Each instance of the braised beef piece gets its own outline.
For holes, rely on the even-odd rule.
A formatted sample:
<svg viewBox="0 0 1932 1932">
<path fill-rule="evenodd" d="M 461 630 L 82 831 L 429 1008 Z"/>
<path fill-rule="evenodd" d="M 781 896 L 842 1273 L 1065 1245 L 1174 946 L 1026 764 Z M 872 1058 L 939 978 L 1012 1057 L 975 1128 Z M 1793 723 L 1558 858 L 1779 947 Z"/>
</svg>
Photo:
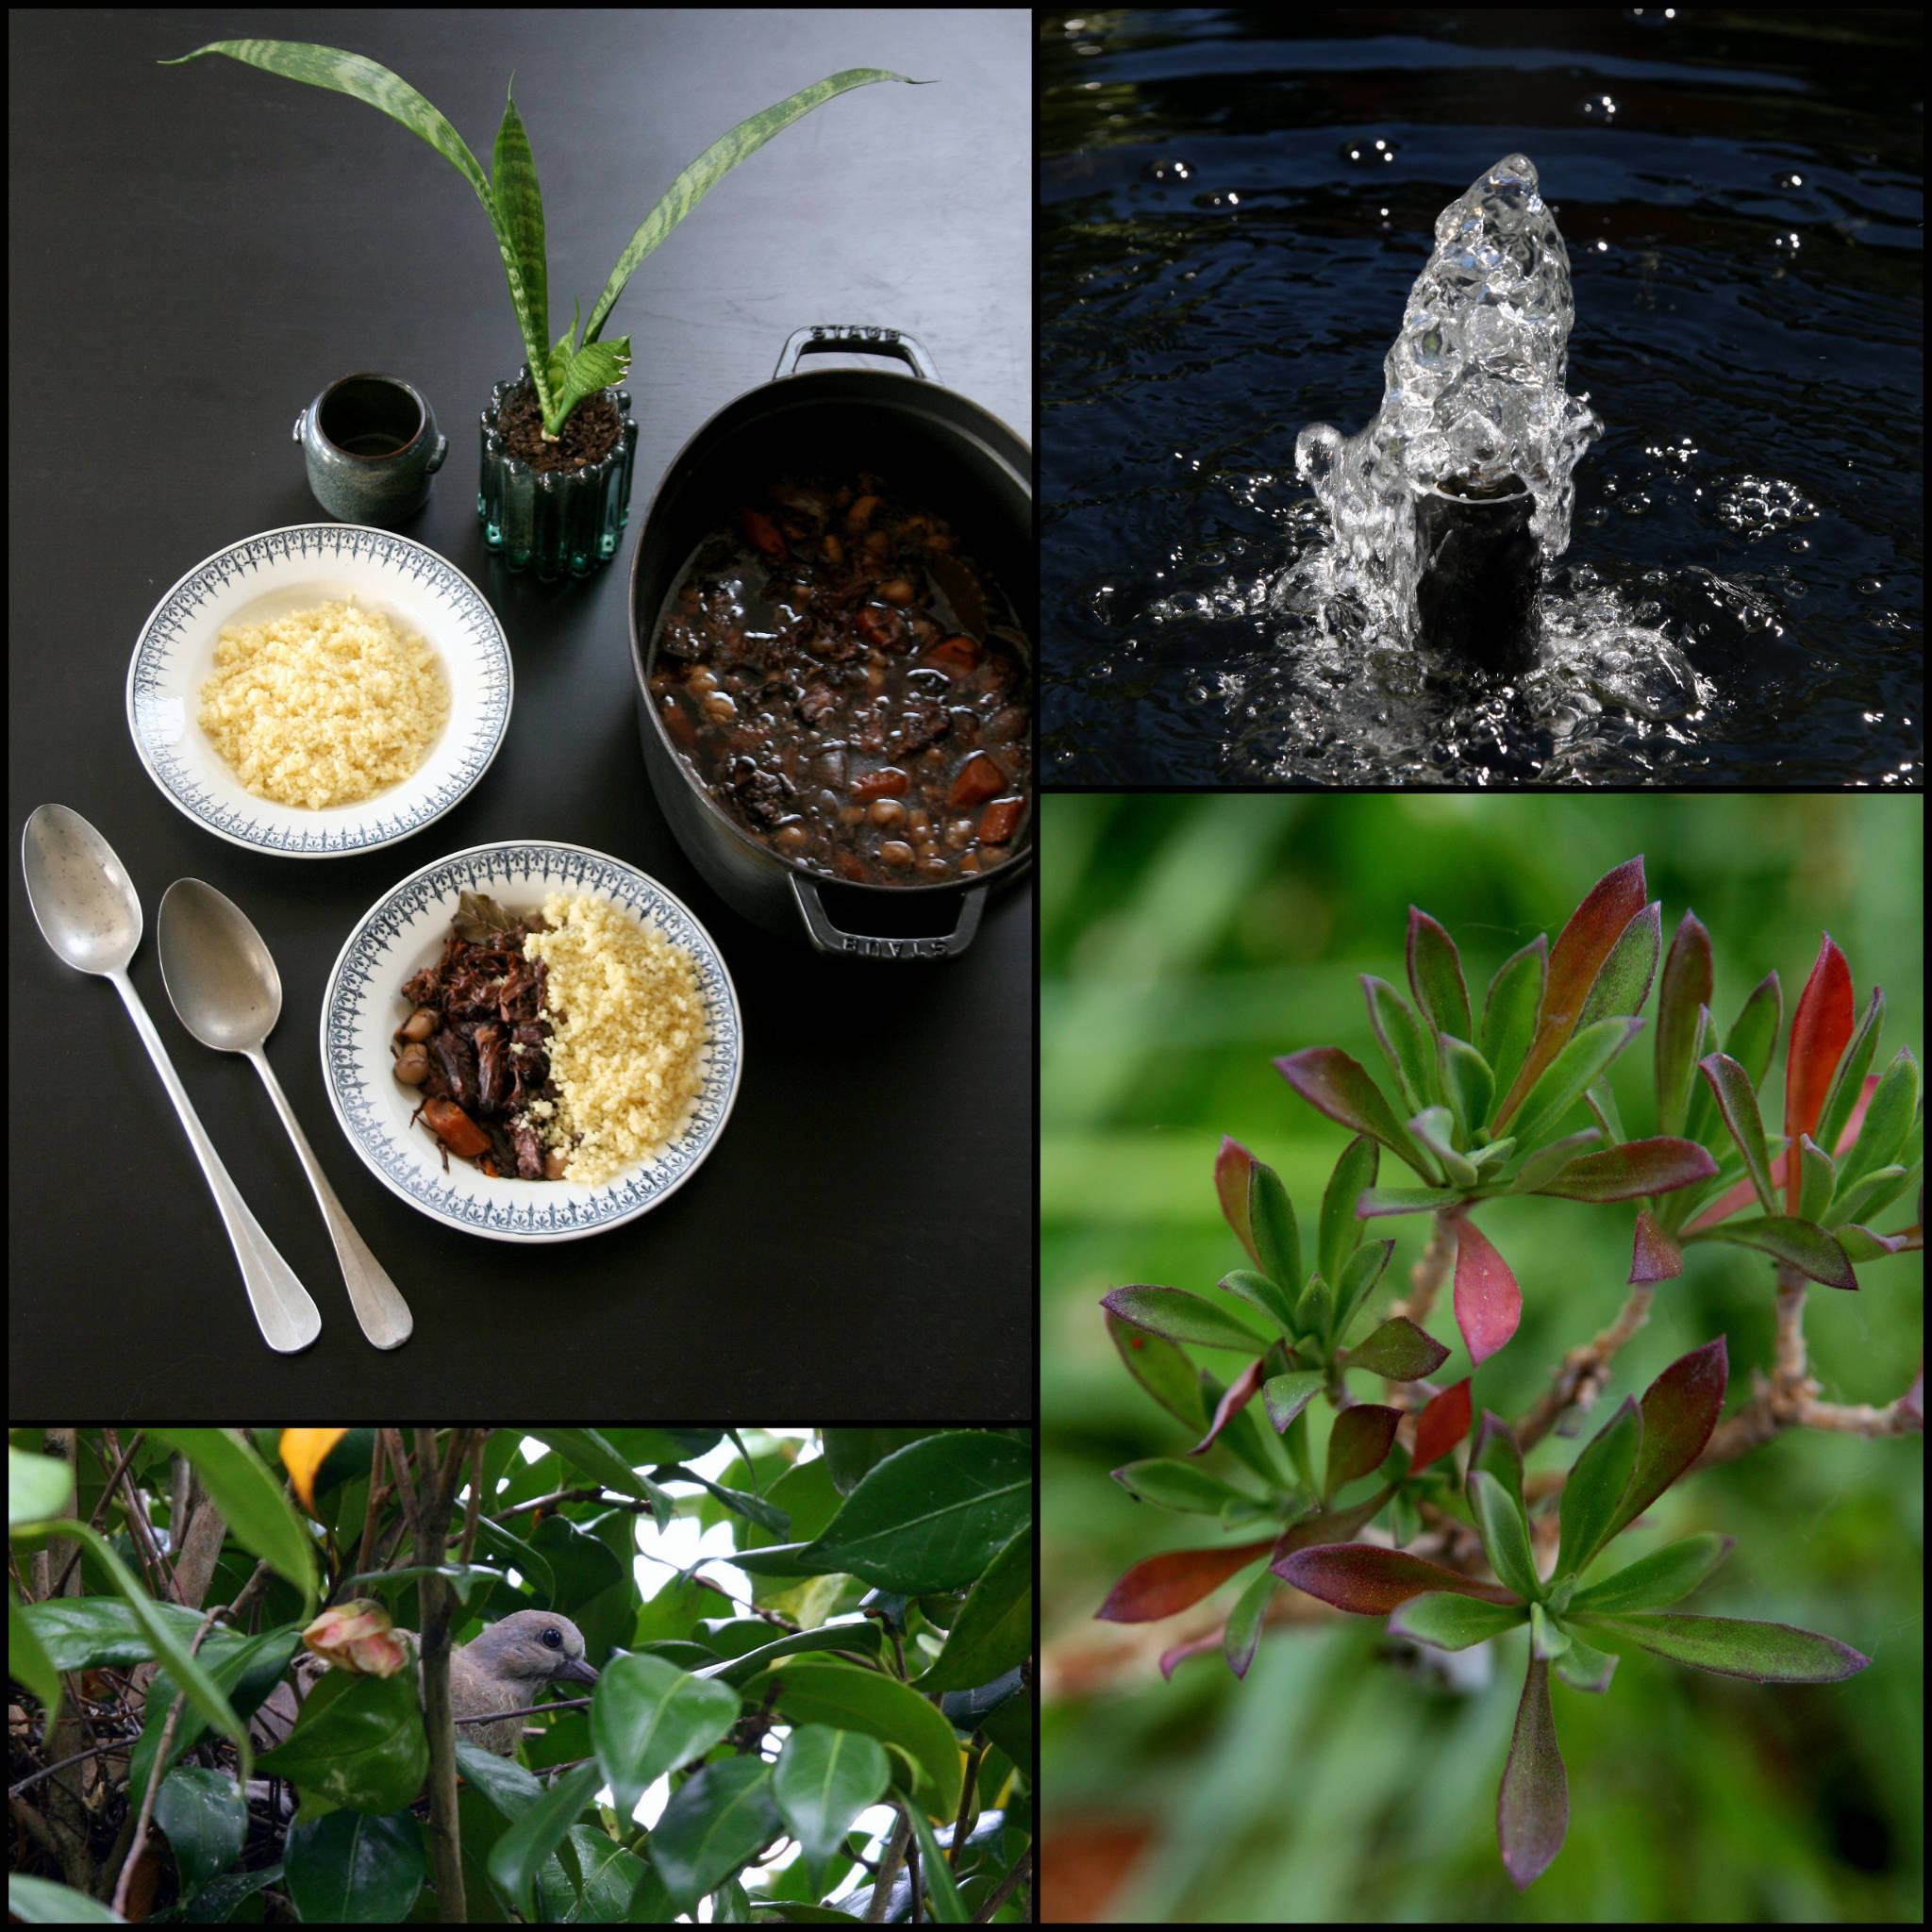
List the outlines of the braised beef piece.
<svg viewBox="0 0 1932 1932">
<path fill-rule="evenodd" d="M 477 1026 L 475 1039 L 478 1066 L 478 1108 L 485 1114 L 494 1113 L 503 1104 L 509 1082 L 505 1046 L 505 1028 L 500 1024 L 491 1023 Z"/>
<path fill-rule="evenodd" d="M 801 694 L 795 702 L 795 709 L 806 724 L 815 724 L 827 713 L 837 708 L 839 701 L 835 693 L 822 684 L 814 684 Z"/>
<path fill-rule="evenodd" d="M 453 1100 L 467 1111 L 476 1106 L 478 1098 L 478 1077 L 475 1053 L 470 1041 L 458 1027 L 446 1024 L 429 1038 L 427 1044 L 432 1064 L 441 1070 L 448 1091 L 441 1096 Z"/>
<path fill-rule="evenodd" d="M 894 736 L 894 748 L 898 758 L 909 757 L 948 733 L 952 721 L 945 708 L 929 699 L 913 698 L 907 701 L 901 708 Z"/>
<path fill-rule="evenodd" d="M 727 785 L 744 813 L 756 823 L 768 827 L 775 824 L 791 810 L 790 802 L 795 788 L 779 774 L 755 766 L 749 770 L 732 778 Z"/>
<path fill-rule="evenodd" d="M 513 1143 L 516 1172 L 522 1178 L 536 1180 L 543 1178 L 544 1157 L 535 1130 L 526 1123 L 520 1120 L 512 1123 L 510 1133 Z"/>
</svg>

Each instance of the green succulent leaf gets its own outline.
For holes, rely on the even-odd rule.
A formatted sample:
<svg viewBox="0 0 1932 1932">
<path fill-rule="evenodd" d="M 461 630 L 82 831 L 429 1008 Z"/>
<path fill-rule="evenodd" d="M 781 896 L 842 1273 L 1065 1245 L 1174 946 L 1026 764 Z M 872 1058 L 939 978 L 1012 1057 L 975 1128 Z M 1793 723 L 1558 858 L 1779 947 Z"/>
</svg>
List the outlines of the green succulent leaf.
<svg viewBox="0 0 1932 1932">
<path fill-rule="evenodd" d="M 1498 1816 L 1499 1841 L 1506 1868 L 1520 1890 L 1527 1887 L 1555 1859 L 1567 1833 L 1567 1778 L 1557 1739 L 1549 1698 L 1549 1661 L 1532 1655 L 1499 1794 Z"/>
<path fill-rule="evenodd" d="M 1697 1230 L 1684 1237 L 1687 1241 L 1716 1240 L 1769 1253 L 1817 1282 L 1845 1291 L 1856 1291 L 1858 1284 L 1843 1246 L 1833 1235 L 1807 1221 L 1776 1216 L 1765 1218 L 1725 1221 L 1708 1229 Z"/>
<path fill-rule="evenodd" d="M 1231 1313 L 1189 1291 L 1155 1286 L 1121 1287 L 1103 1297 L 1103 1306 L 1128 1322 L 1173 1341 L 1212 1347 L 1236 1349 L 1251 1356 L 1266 1348 L 1274 1338 L 1263 1334 Z"/>
<path fill-rule="evenodd" d="M 1374 1188 L 1364 1191 L 1358 1201 L 1357 1213 L 1363 1219 L 1427 1211 L 1459 1206 L 1464 1198 L 1461 1191 L 1454 1189 L 1409 1189 Z"/>
<path fill-rule="evenodd" d="M 1250 1176 L 1256 1163 L 1252 1153 L 1230 1137 L 1224 1137 L 1215 1163 L 1216 1191 L 1225 1219 L 1257 1269 L 1262 1266 L 1253 1235 L 1249 1208 Z"/>
<path fill-rule="evenodd" d="M 1907 1186 L 1913 1170 L 1897 1164 L 1878 1169 L 1849 1190 L 1840 1187 L 1829 1211 L 1834 1231 L 1847 1224 L 1865 1221 L 1887 1207 Z"/>
<path fill-rule="evenodd" d="M 1655 1054 L 1659 1131 L 1666 1136 L 1677 1136 L 1683 1129 L 1695 1074 L 1700 1008 L 1707 1007 L 1712 991 L 1712 951 L 1708 934 L 1692 911 L 1685 910 L 1666 958 L 1659 991 Z"/>
<path fill-rule="evenodd" d="M 1798 1151 L 1802 1174 L 1798 1206 L 1798 1218 L 1823 1224 L 1836 1190 L 1837 1170 L 1832 1158 L 1814 1142 L 1808 1134 L 1800 1134 Z"/>
<path fill-rule="evenodd" d="M 1873 1260 L 1904 1251 L 1916 1243 L 1916 1233 L 1886 1237 L 1855 1223 L 1847 1223 L 1837 1228 L 1835 1237 L 1851 1262 Z"/>
<path fill-rule="evenodd" d="M 1230 1502 L 1252 1504 L 1258 1499 L 1204 1472 L 1197 1463 L 1181 1458 L 1156 1458 L 1136 1460 L 1110 1472 L 1112 1478 L 1137 1499 L 1169 1510 L 1216 1515 Z"/>
<path fill-rule="evenodd" d="M 1397 1608 L 1388 1628 L 1394 1633 L 1444 1651 L 1459 1651 L 1498 1636 L 1524 1622 L 1527 1610 L 1523 1604 L 1498 1604 L 1443 1591 L 1432 1591 L 1410 1598 Z"/>
<path fill-rule="evenodd" d="M 1243 1588 L 1226 1621 L 1223 1641 L 1224 1654 L 1235 1677 L 1243 1679 L 1255 1655 L 1268 1605 L 1281 1586 L 1280 1579 L 1265 1567 Z"/>
<path fill-rule="evenodd" d="M 1885 1002 L 1882 990 L 1875 986 L 1871 989 L 1867 1008 L 1837 1070 L 1824 1105 L 1813 1139 L 1825 1150 L 1835 1150 L 1858 1099 L 1883 1031 Z"/>
<path fill-rule="evenodd" d="M 1646 1390 L 1641 1404 L 1642 1428 L 1631 1480 L 1598 1547 L 1632 1522 L 1689 1468 L 1707 1444 L 1721 1411 L 1728 1374 L 1725 1339 L 1721 1335 L 1708 1343 L 1683 1356 L 1666 1368 Z"/>
<path fill-rule="evenodd" d="M 1541 1002 L 1547 967 L 1548 944 L 1545 936 L 1541 935 L 1506 960 L 1491 982 L 1486 1000 L 1480 1044 L 1483 1057 L 1492 1071 L 1495 1091 L 1505 1093 L 1518 1074 L 1535 1034 L 1537 1014 Z"/>
<path fill-rule="evenodd" d="M 1578 1014 L 1576 1025 L 1578 1033 L 1606 1018 L 1633 1015 L 1641 1009 L 1655 975 L 1661 947 L 1660 902 L 1651 902 L 1631 918 L 1602 964 Z"/>
<path fill-rule="evenodd" d="M 1753 990 L 1724 1039 L 1722 1051 L 1744 1069 L 1755 1089 L 1761 1084 L 1772 1057 L 1782 1024 L 1781 990 L 1776 973 L 1770 973 Z M 1686 1131 L 1687 1137 L 1708 1144 L 1717 1115 L 1716 1100 L 1707 1082 L 1695 1084 Z M 1699 1054 L 1699 1062 L 1708 1055 Z"/>
<path fill-rule="evenodd" d="M 1599 1694 L 1607 1689 L 1618 1661 L 1616 1657 L 1591 1648 L 1577 1639 L 1573 1630 L 1569 1648 L 1552 1664 L 1557 1675 L 1572 1689 Z"/>
<path fill-rule="evenodd" d="M 1893 1163 L 1904 1145 L 1920 1105 L 1920 1079 L 1917 1062 L 1909 1048 L 1903 1047 L 1879 1080 L 1869 1104 L 1856 1143 L 1843 1155 L 1839 1185 L 1850 1190 L 1868 1174 Z"/>
<path fill-rule="evenodd" d="M 1323 1277 L 1317 1274 L 1308 1278 L 1296 1307 L 1295 1320 L 1298 1330 L 1320 1346 L 1324 1353 L 1334 1329 L 1336 1307 L 1335 1291 Z"/>
<path fill-rule="evenodd" d="M 1477 1187 L 1480 1177 L 1473 1161 L 1455 1146 L 1456 1123 L 1453 1113 L 1447 1106 L 1436 1106 L 1423 1110 L 1408 1123 L 1409 1130 L 1424 1148 L 1434 1158 L 1437 1169 L 1453 1188 L 1468 1190 Z"/>
<path fill-rule="evenodd" d="M 1249 1206 L 1250 1223 L 1262 1271 L 1293 1296 L 1304 1283 L 1298 1226 L 1292 1205 L 1276 1173 L 1259 1160 L 1254 1162 L 1249 1175 Z"/>
<path fill-rule="evenodd" d="M 1709 1055 L 1701 1064 L 1723 1119 L 1741 1155 L 1752 1185 L 1767 1213 L 1775 1214 L 1777 1205 L 1772 1189 L 1769 1156 L 1756 1087 L 1742 1067 L 1726 1054 Z"/>
<path fill-rule="evenodd" d="M 1515 1594 L 1526 1601 L 1541 1602 L 1545 1592 L 1535 1572 L 1526 1519 L 1520 1502 L 1508 1493 L 1499 1480 L 1483 1470 L 1474 1470 L 1469 1477 L 1469 1494 L 1476 1526 L 1491 1564 L 1498 1578 Z"/>
<path fill-rule="evenodd" d="M 1717 1174 L 1719 1165 L 1703 1147 L 1688 1140 L 1660 1138 L 1611 1146 L 1570 1161 L 1536 1191 L 1552 1196 L 1590 1202 L 1606 1202 L 1643 1198 L 1665 1193 Z"/>
<path fill-rule="evenodd" d="M 1339 1158 L 1324 1195 L 1318 1240 L 1318 1269 L 1330 1282 L 1344 1283 L 1346 1267 L 1363 1238 L 1356 1206 L 1365 1191 L 1374 1188 L 1379 1165 L 1379 1146 L 1371 1137 L 1357 1136 Z"/>
<path fill-rule="evenodd" d="M 1108 1335 L 1127 1370 L 1156 1402 L 1194 1431 L 1206 1426 L 1208 1412 L 1201 1391 L 1200 1372 L 1179 1346 L 1106 1309 L 1104 1318 Z"/>
<path fill-rule="evenodd" d="M 1474 1046 L 1460 1039 L 1444 1033 L 1437 1039 L 1441 1085 L 1463 1145 L 1467 1146 L 1476 1132 L 1484 1127 L 1492 1098 L 1493 1081 L 1490 1067 Z"/>
<path fill-rule="evenodd" d="M 1358 1404 L 1340 1411 L 1328 1442 L 1326 1479 L 1322 1494 L 1324 1505 L 1341 1489 L 1378 1469 L 1389 1455 L 1401 1416 L 1400 1410 L 1377 1405 Z"/>
<path fill-rule="evenodd" d="M 1433 1185 L 1440 1178 L 1428 1157 L 1393 1114 L 1383 1095 L 1359 1063 L 1335 1047 L 1308 1048 L 1274 1060 L 1278 1071 L 1303 1100 L 1353 1132 L 1371 1135 Z"/>
<path fill-rule="evenodd" d="M 1564 1485 L 1559 1503 L 1561 1541 L 1555 1574 L 1558 1577 L 1575 1577 L 1583 1571 L 1607 1538 L 1636 1467 L 1642 1428 L 1636 1398 L 1627 1398 L 1577 1457 Z"/>
<path fill-rule="evenodd" d="M 1485 1409 L 1470 1461 L 1471 1474 L 1480 1470 L 1495 1477 L 1521 1508 L 1523 1505 L 1523 1481 L 1524 1470 L 1522 1451 L 1513 1432 L 1502 1419 Z"/>
<path fill-rule="evenodd" d="M 1237 1269 L 1223 1277 L 1218 1284 L 1223 1290 L 1237 1296 L 1257 1309 L 1288 1338 L 1295 1334 L 1294 1309 L 1296 1291 L 1284 1291 L 1283 1286 L 1271 1275 L 1254 1270 Z"/>
<path fill-rule="evenodd" d="M 1576 1104 L 1644 1024 L 1639 1018 L 1609 1018 L 1579 1030 L 1549 1063 L 1525 1098 L 1512 1126 L 1521 1145 L 1537 1146 Z"/>
<path fill-rule="evenodd" d="M 1599 1582 L 1575 1592 L 1570 1606 L 1573 1612 L 1624 1613 L 1665 1608 L 1692 1592 L 1717 1569 L 1733 1546 L 1736 1539 L 1703 1531 L 1670 1543 Z"/>
<path fill-rule="evenodd" d="M 1531 1607 L 1532 1644 L 1533 1656 L 1548 1660 L 1561 1657 L 1571 1646 L 1572 1639 L 1541 1602 Z"/>
<path fill-rule="evenodd" d="M 1657 1655 L 1708 1672 L 1763 1682 L 1795 1683 L 1840 1681 L 1866 1669 L 1871 1659 L 1835 1639 L 1776 1624 L 1678 1614 L 1607 1615 L 1591 1612 L 1576 1617 L 1585 1628 L 1635 1642 Z"/>
<path fill-rule="evenodd" d="M 1337 1298 L 1338 1315 L 1335 1331 L 1339 1335 L 1344 1333 L 1356 1314 L 1381 1278 L 1394 1247 L 1392 1239 L 1366 1244 L 1357 1252 L 1348 1263 Z"/>
<path fill-rule="evenodd" d="M 1417 1005 L 1434 1033 L 1467 1040 L 1473 1032 L 1469 1000 L 1456 946 L 1445 929 L 1430 916 L 1410 906 L 1407 955 L 1408 975 Z"/>
<path fill-rule="evenodd" d="M 1394 1317 L 1384 1323 L 1347 1354 L 1345 1365 L 1393 1380 L 1411 1381 L 1429 1374 L 1448 1357 L 1449 1350 L 1407 1317 Z"/>
<path fill-rule="evenodd" d="M 1265 1408 L 1277 1433 L 1285 1433 L 1309 1402 L 1325 1385 L 1325 1375 L 1320 1371 L 1295 1370 L 1272 1377 L 1263 1384 L 1261 1393 Z"/>
<path fill-rule="evenodd" d="M 1364 974 L 1362 983 L 1372 1029 L 1390 1067 L 1405 1112 L 1415 1113 L 1434 1099 L 1434 1085 L 1431 1074 L 1432 1055 L 1420 1020 L 1407 1000 L 1390 983 Z"/>
</svg>

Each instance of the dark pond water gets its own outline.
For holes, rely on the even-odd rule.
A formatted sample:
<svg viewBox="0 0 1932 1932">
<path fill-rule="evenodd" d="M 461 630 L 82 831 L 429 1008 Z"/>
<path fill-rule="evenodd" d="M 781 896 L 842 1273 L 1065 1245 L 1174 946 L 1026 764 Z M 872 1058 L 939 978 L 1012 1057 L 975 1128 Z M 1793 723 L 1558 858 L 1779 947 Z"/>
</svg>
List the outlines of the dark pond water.
<svg viewBox="0 0 1932 1932">
<path fill-rule="evenodd" d="M 1043 771 L 1046 783 L 1607 784 L 1904 787 L 1922 783 L 1922 15 L 1896 13 L 1102 11 L 1042 15 Z M 1359 431 L 1382 402 L 1382 363 L 1441 208 L 1510 151 L 1532 158 L 1569 248 L 1576 313 L 1568 377 L 1607 425 L 1580 462 L 1571 546 L 1544 585 L 1545 663 L 1520 686 L 1474 688 L 1381 636 L 1320 584 L 1328 526 L 1294 470 L 1294 437 L 1310 421 Z"/>
</svg>

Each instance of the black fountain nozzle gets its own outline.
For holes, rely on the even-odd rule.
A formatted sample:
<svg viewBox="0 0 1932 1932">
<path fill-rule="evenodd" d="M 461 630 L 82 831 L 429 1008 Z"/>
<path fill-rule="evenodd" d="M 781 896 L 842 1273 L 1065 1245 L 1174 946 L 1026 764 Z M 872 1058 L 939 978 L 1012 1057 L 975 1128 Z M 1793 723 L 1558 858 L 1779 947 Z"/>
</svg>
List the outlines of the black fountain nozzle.
<svg viewBox="0 0 1932 1932">
<path fill-rule="evenodd" d="M 1423 645 L 1488 671 L 1507 675 L 1524 672 L 1536 662 L 1540 634 L 1538 600 L 1541 571 L 1540 547 L 1529 526 L 1534 499 L 1521 477 L 1512 475 L 1494 479 L 1450 478 L 1414 493 L 1420 574 L 1416 593 Z"/>
</svg>

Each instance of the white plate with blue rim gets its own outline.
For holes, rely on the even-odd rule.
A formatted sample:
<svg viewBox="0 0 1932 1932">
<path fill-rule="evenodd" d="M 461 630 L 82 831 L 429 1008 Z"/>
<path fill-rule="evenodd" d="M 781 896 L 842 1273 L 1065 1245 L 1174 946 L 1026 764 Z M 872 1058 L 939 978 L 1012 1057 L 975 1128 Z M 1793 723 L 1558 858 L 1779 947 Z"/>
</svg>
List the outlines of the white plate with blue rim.
<svg viewBox="0 0 1932 1932">
<path fill-rule="evenodd" d="M 276 529 L 227 545 L 185 574 L 157 604 L 137 641 L 127 681 L 126 708 L 137 754 L 166 798 L 198 824 L 231 842 L 297 858 L 328 858 L 363 852 L 410 836 L 452 809 L 487 772 L 507 734 L 513 683 L 508 641 L 490 603 L 468 578 L 436 552 L 392 532 L 355 525 L 320 524 Z M 350 601 L 425 639 L 439 657 L 451 691 L 450 717 L 420 767 L 408 777 L 354 805 L 318 809 L 284 805 L 249 793 L 197 722 L 201 689 L 214 669 L 215 648 L 224 626 L 264 623 L 331 601 Z"/>
<path fill-rule="evenodd" d="M 690 909 L 662 885 L 620 859 L 583 847 L 546 841 L 476 846 L 427 864 L 383 895 L 351 932 L 325 984 L 320 1021 L 324 1078 L 336 1116 L 358 1156 L 386 1187 L 430 1218 L 463 1232 L 515 1242 L 559 1241 L 605 1231 L 652 1209 L 683 1185 L 714 1147 L 732 1111 L 742 1064 L 742 1024 L 733 982 L 716 944 Z M 691 955 L 708 1024 L 698 1092 L 665 1142 L 598 1186 L 492 1177 L 444 1151 L 425 1124 L 410 1124 L 423 1094 L 393 1078 L 392 1036 L 411 1009 L 401 990 L 408 978 L 440 958 L 463 891 L 487 894 L 512 912 L 540 911 L 548 893 L 586 894 L 626 909 Z"/>
</svg>

